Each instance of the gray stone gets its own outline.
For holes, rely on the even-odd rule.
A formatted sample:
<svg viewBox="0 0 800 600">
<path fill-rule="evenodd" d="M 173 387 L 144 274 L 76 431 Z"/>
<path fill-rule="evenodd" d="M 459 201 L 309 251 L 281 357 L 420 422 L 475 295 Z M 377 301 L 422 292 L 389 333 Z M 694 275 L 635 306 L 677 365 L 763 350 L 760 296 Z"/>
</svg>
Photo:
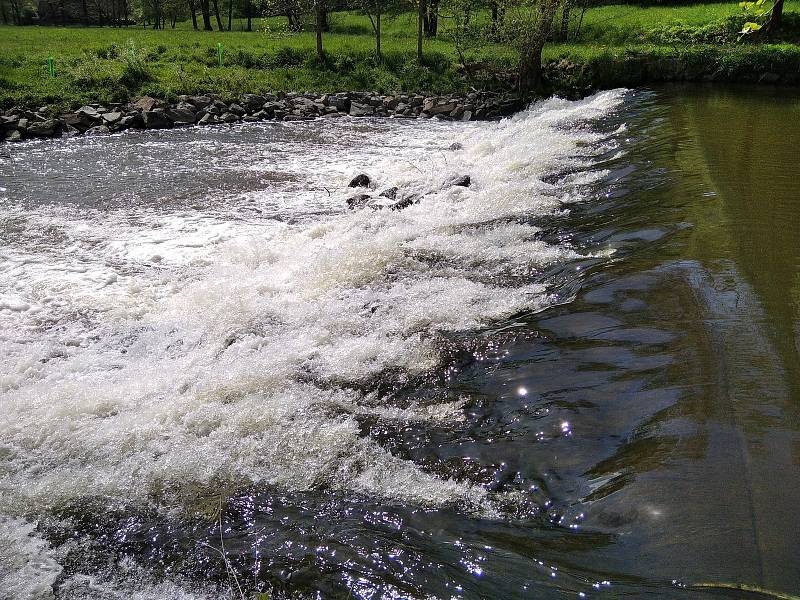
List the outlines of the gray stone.
<svg viewBox="0 0 800 600">
<path fill-rule="evenodd" d="M 141 114 L 125 115 L 116 125 L 116 129 L 136 128 L 140 128 L 144 127 L 144 122 Z"/>
<path fill-rule="evenodd" d="M 462 150 L 463 149 L 463 145 L 459 142 L 455 142 L 450 145 L 448 149 L 452 151 Z"/>
<path fill-rule="evenodd" d="M 144 126 L 147 129 L 163 129 L 172 127 L 172 123 L 163 112 L 145 111 L 142 114 Z"/>
<path fill-rule="evenodd" d="M 328 99 L 328 104 L 333 107 L 338 111 L 345 112 L 349 112 L 351 105 L 351 100 L 346 97 L 337 95 L 335 96 L 330 96 Z"/>
<path fill-rule="evenodd" d="M 252 113 L 260 110 L 263 105 L 267 100 L 262 96 L 251 94 L 243 94 L 240 99 L 241 105 L 246 108 L 248 112 Z"/>
<path fill-rule="evenodd" d="M 5 132 L 5 140 L 9 142 L 16 142 L 22 140 L 22 135 L 20 131 L 15 129 Z"/>
<path fill-rule="evenodd" d="M 111 112 L 103 113 L 102 117 L 103 121 L 108 124 L 112 124 L 116 123 L 121 120 L 123 116 L 121 112 L 115 111 Z"/>
<path fill-rule="evenodd" d="M 189 96 L 185 101 L 194 106 L 196 110 L 203 109 L 213 104 L 213 100 L 210 96 L 202 95 L 200 96 Z"/>
<path fill-rule="evenodd" d="M 143 96 L 133 103 L 133 107 L 143 112 L 152 112 L 154 108 L 159 107 L 161 103 L 157 100 L 149 96 Z"/>
<path fill-rule="evenodd" d="M 213 124 L 217 121 L 215 115 L 206 112 L 197 122 L 198 125 L 206 125 Z"/>
<path fill-rule="evenodd" d="M 52 137 L 60 134 L 61 128 L 61 122 L 51 119 L 43 122 L 30 124 L 27 129 L 27 134 L 36 137 Z"/>
<path fill-rule="evenodd" d="M 468 110 L 465 110 L 461 116 L 460 119 L 462 121 L 468 121 L 472 120 L 473 115 L 472 111 Z"/>
<path fill-rule="evenodd" d="M 193 124 L 196 119 L 195 113 L 191 110 L 187 109 L 173 108 L 167 108 L 164 113 L 169 120 L 175 124 L 182 125 Z"/>
<path fill-rule="evenodd" d="M 110 129 L 105 125 L 99 125 L 91 128 L 86 131 L 84 135 L 90 136 L 101 135 L 107 135 L 111 133 Z"/>
<path fill-rule="evenodd" d="M 374 108 L 370 106 L 356 103 L 351 103 L 349 115 L 355 117 L 359 117 L 370 116 L 374 114 Z"/>
<path fill-rule="evenodd" d="M 452 112 L 457 106 L 455 102 L 446 102 L 448 103 L 438 104 L 430 108 L 426 108 L 424 111 L 433 116 L 444 114 L 448 114 Z"/>
<path fill-rule="evenodd" d="M 100 119 L 100 115 L 98 111 L 93 107 L 87 105 L 80 108 L 76 111 L 77 114 L 91 120 L 96 120 Z"/>
<path fill-rule="evenodd" d="M 233 103 L 229 105 L 228 111 L 240 117 L 244 116 L 247 112 L 243 106 Z"/>
<path fill-rule="evenodd" d="M 225 112 L 227 113 L 222 114 L 219 120 L 224 123 L 235 123 L 240 120 L 238 116 L 230 112 Z"/>
</svg>

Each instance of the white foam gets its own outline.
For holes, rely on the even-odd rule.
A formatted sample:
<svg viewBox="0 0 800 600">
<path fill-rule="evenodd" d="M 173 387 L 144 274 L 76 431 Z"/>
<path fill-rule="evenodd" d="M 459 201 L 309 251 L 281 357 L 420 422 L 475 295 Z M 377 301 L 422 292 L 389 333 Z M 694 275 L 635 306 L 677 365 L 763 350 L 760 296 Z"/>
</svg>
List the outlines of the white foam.
<svg viewBox="0 0 800 600">
<path fill-rule="evenodd" d="M 21 519 L 10 518 L 0 515 L 0 598 L 11 600 L 46 600 L 54 597 L 53 586 L 62 569 L 49 545 L 35 534 L 35 526 Z"/>
<path fill-rule="evenodd" d="M 387 125 L 385 130 L 370 133 L 370 170 L 380 186 L 399 185 L 434 191 L 406 211 L 360 211 L 318 216 L 294 225 L 217 212 L 208 214 L 54 209 L 39 212 L 4 206 L 4 218 L 20 218 L 23 230 L 3 252 L 0 282 L 9 292 L 0 302 L 0 451 L 6 453 L 0 496 L 8 513 L 39 512 L 90 493 L 132 500 L 168 496 L 179 507 L 183 488 L 229 481 L 268 484 L 294 490 L 337 489 L 427 505 L 457 502 L 470 509 L 487 510 L 487 493 L 480 487 L 436 478 L 360 435 L 356 415 L 368 413 L 395 420 L 459 419 L 458 405 L 394 407 L 357 391 L 390 372 L 412 377 L 434 370 L 442 359 L 442 335 L 484 327 L 523 311 L 539 310 L 551 302 L 546 285 L 530 282 L 534 273 L 577 256 L 572 248 L 542 243 L 527 218 L 559 212 L 563 191 L 541 181 L 543 174 L 588 166 L 601 136 L 581 124 L 618 106 L 622 92 L 608 92 L 580 102 L 550 100 L 499 124 L 467 124 L 451 130 L 435 124 Z M 330 158 L 327 146 L 292 149 L 298 159 L 293 168 L 315 170 L 305 178 L 320 183 L 328 172 L 338 189 L 332 202 L 341 205 L 355 150 Z M 475 183 L 469 188 L 438 189 L 449 176 L 470 172 Z M 320 204 L 319 196 L 298 186 L 291 194 L 293 205 Z M 348 132 L 360 149 L 356 123 L 316 124 Z M 443 153 L 455 130 L 462 139 L 464 152 Z M 36 235 L 46 225 L 52 235 Z"/>
</svg>

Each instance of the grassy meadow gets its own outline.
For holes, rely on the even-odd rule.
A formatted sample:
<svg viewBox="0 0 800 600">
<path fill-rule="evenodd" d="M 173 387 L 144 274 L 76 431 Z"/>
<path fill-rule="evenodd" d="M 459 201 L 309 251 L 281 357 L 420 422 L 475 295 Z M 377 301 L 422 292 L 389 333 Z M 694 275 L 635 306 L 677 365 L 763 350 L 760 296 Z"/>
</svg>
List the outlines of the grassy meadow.
<svg viewBox="0 0 800 600">
<path fill-rule="evenodd" d="M 467 89 L 472 85 L 503 86 L 497 78 L 469 82 L 462 74 L 448 18 L 441 19 L 439 37 L 425 40 L 425 65 L 416 64 L 416 16 L 411 11 L 383 21 L 383 63 L 375 62 L 373 32 L 368 17 L 350 11 L 330 15 L 331 31 L 323 36 L 328 60 L 322 65 L 315 56 L 313 31 L 288 33 L 285 18 L 254 19 L 252 32 L 244 31 L 244 21 L 236 20 L 232 31 L 193 31 L 190 22 L 178 23 L 175 29 L 154 30 L 141 27 L 111 28 L 0 27 L 0 106 L 54 104 L 67 109 L 84 103 L 124 101 L 135 95 L 146 94 L 173 100 L 179 94 L 210 92 L 232 99 L 246 92 L 359 90 L 450 92 Z M 574 14 L 572 41 L 547 45 L 544 61 L 570 60 L 585 65 L 605 65 L 611 75 L 629 55 L 663 56 L 688 55 L 692 61 L 714 54 L 716 60 L 745 61 L 736 68 L 748 68 L 747 61 L 767 51 L 781 60 L 798 60 L 798 49 L 793 38 L 800 0 L 788 0 L 786 6 L 787 37 L 782 44 L 758 47 L 734 42 L 743 19 L 735 2 L 670 7 L 602 6 L 586 11 L 576 36 L 578 14 Z M 517 56 L 511 47 L 474 40 L 466 45 L 467 60 L 488 65 L 494 73 L 512 73 Z M 56 78 L 48 76 L 47 57 L 54 57 Z M 223 65 L 217 63 L 216 43 L 224 44 Z M 487 22 L 488 14 L 479 14 L 476 18 Z"/>
</svg>

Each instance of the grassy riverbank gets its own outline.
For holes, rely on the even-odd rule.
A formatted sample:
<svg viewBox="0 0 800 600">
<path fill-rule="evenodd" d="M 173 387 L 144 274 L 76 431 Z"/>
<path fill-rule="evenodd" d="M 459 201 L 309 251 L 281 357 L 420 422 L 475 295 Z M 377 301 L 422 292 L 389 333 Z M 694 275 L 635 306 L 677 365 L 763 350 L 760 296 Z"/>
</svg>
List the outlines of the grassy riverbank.
<svg viewBox="0 0 800 600">
<path fill-rule="evenodd" d="M 231 32 L 195 32 L 188 23 L 181 23 L 173 30 L 90 28 L 0 27 L 0 105 L 57 103 L 65 108 L 96 101 L 113 102 L 144 94 L 171 99 L 180 94 L 211 92 L 230 99 L 244 93 L 297 90 L 333 91 L 346 90 L 458 92 L 473 86 L 501 88 L 510 84 L 516 58 L 513 48 L 500 44 L 483 43 L 468 45 L 467 60 L 482 65 L 471 81 L 463 75 L 446 18 L 437 39 L 425 40 L 425 66 L 415 64 L 415 15 L 406 12 L 384 23 L 382 65 L 375 64 L 372 29 L 367 17 L 352 13 L 335 13 L 331 19 L 331 32 L 324 36 L 328 60 L 324 65 L 315 58 L 313 32 L 288 33 L 281 17 L 254 21 L 255 32 L 245 32 L 240 21 Z M 568 92 L 613 85 L 630 85 L 671 79 L 712 79 L 756 81 L 771 73 L 785 79 L 798 74 L 800 20 L 793 11 L 800 10 L 800 0 L 787 1 L 786 32 L 780 44 L 757 46 L 736 43 L 736 32 L 742 21 L 737 5 L 731 2 L 679 7 L 606 6 L 588 10 L 571 43 L 548 45 L 544 54 L 554 91 Z M 55 58 L 56 78 L 48 77 L 47 57 Z M 223 67 L 217 64 L 216 43 L 224 44 Z"/>
</svg>

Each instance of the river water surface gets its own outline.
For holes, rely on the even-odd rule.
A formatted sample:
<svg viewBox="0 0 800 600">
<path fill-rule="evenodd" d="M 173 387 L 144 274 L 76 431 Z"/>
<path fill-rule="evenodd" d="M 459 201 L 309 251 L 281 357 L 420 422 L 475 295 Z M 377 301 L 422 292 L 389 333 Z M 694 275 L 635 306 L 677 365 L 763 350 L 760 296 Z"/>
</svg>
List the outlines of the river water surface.
<svg viewBox="0 0 800 600">
<path fill-rule="evenodd" d="M 552 99 L 497 124 L 344 119 L 140 133 L 0 147 L 0 598 L 251 598 L 258 592 L 301 598 L 755 598 L 800 593 L 800 182 L 800 93 L 693 87 L 647 91 L 610 90 L 578 102 Z M 407 210 L 345 210 L 349 178 L 364 170 L 382 190 L 393 185 L 425 196 Z M 473 177 L 470 188 L 447 187 L 445 181 L 463 173 Z"/>
</svg>

